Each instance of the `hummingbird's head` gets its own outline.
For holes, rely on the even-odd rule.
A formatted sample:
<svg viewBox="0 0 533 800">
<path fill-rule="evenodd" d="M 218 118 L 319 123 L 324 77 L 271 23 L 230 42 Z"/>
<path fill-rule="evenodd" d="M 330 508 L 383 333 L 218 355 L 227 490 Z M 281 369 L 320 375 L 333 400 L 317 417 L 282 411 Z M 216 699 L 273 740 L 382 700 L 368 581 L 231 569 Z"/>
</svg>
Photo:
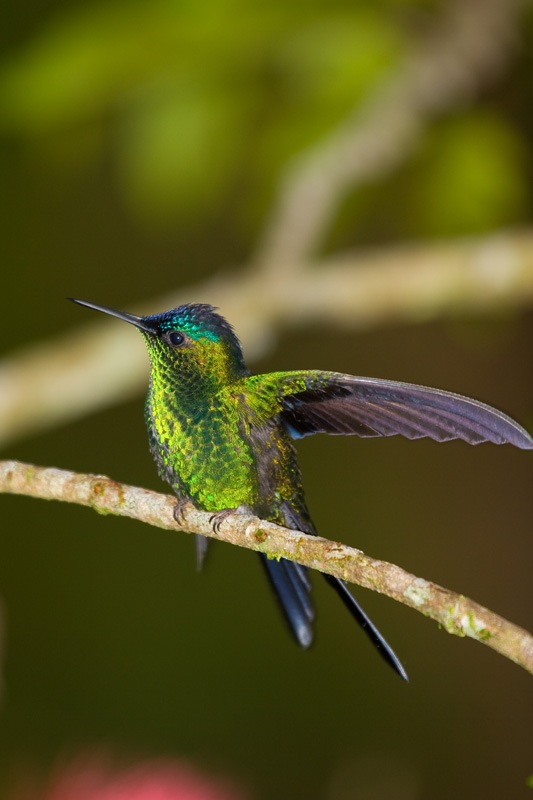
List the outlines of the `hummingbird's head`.
<svg viewBox="0 0 533 800">
<path fill-rule="evenodd" d="M 210 304 L 186 304 L 166 312 L 142 318 L 145 327 L 141 329 L 143 333 L 152 361 L 164 361 L 170 364 L 180 372 L 210 374 L 212 378 L 220 377 L 223 381 L 246 372 L 240 343 L 232 327 Z"/>
<path fill-rule="evenodd" d="M 222 383 L 247 373 L 240 343 L 232 327 L 212 306 L 205 304 L 186 304 L 160 314 L 142 317 L 69 297 L 73 302 L 116 317 L 136 326 L 143 335 L 149 354 L 153 372 L 160 372 L 179 381 L 180 375 L 207 379 Z"/>
</svg>

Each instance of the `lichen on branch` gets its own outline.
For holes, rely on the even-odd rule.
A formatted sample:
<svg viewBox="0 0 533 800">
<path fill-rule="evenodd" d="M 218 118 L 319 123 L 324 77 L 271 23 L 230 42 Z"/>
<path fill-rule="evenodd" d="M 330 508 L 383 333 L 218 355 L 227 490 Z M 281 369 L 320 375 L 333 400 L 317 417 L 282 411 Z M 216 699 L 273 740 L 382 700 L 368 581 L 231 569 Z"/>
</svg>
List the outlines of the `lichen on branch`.
<svg viewBox="0 0 533 800">
<path fill-rule="evenodd" d="M 310 536 L 252 516 L 237 514 L 227 517 L 215 534 L 211 521 L 211 514 L 193 508 L 190 504 L 184 508 L 182 525 L 176 522 L 173 515 L 176 498 L 148 490 L 118 483 L 103 475 L 84 474 L 48 467 L 41 467 L 14 461 L 2 461 L 0 465 L 0 492 L 68 502 L 90 507 L 99 513 L 129 517 L 165 530 L 186 532 L 203 535 L 267 554 L 271 558 L 285 558 L 383 594 L 414 609 L 437 622 L 446 632 L 480 641 L 533 674 L 533 635 L 466 597 L 411 574 L 396 565 L 370 557 L 357 549 L 319 537 Z"/>
</svg>

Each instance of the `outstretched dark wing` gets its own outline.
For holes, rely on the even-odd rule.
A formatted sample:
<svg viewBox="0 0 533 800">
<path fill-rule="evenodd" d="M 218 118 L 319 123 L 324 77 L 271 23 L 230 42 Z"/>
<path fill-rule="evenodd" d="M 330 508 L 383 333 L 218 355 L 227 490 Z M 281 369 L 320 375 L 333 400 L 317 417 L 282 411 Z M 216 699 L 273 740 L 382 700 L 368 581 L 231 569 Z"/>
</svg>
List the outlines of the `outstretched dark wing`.
<svg viewBox="0 0 533 800">
<path fill-rule="evenodd" d="M 256 388 L 261 391 L 261 379 L 269 380 L 265 390 L 272 391 L 272 380 L 276 379 L 279 402 L 278 411 L 295 439 L 320 432 L 336 435 L 357 435 L 361 437 L 391 436 L 398 434 L 410 439 L 429 437 L 440 442 L 455 439 L 461 439 L 471 444 L 490 442 L 498 444 L 509 443 L 523 449 L 533 449 L 533 439 L 520 425 L 507 415 L 481 402 L 447 391 L 400 382 L 316 371 L 308 372 L 275 373 L 267 376 L 251 376 L 248 380 L 257 382 Z"/>
</svg>

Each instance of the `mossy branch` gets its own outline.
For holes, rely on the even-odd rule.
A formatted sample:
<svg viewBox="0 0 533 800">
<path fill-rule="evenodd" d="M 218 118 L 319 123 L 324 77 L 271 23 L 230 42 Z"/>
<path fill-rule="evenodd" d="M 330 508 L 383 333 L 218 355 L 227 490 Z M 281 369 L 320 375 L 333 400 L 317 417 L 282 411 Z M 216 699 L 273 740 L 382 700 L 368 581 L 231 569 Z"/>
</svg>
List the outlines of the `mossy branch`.
<svg viewBox="0 0 533 800">
<path fill-rule="evenodd" d="M 4 460 L 0 465 L 0 492 L 57 500 L 91 507 L 99 513 L 130 517 L 162 529 L 200 534 L 263 553 L 273 558 L 285 558 L 383 594 L 416 610 L 439 623 L 446 631 L 462 637 L 467 636 L 483 643 L 533 673 L 533 635 L 473 601 L 429 581 L 414 576 L 396 565 L 370 557 L 359 550 L 342 544 L 281 527 L 253 516 L 232 515 L 223 522 L 217 535 L 213 530 L 210 513 L 198 511 L 190 505 L 185 507 L 183 525 L 177 524 L 173 516 L 175 497 L 118 483 L 105 476 L 86 474 Z"/>
</svg>

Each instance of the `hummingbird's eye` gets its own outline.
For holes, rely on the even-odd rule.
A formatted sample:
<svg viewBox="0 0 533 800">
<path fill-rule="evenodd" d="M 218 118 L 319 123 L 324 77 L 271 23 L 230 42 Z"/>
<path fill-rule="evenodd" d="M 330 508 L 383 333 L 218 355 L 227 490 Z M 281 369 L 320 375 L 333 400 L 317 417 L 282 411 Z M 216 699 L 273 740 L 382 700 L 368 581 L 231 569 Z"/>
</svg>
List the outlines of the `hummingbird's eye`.
<svg viewBox="0 0 533 800">
<path fill-rule="evenodd" d="M 178 347 L 184 344 L 185 340 L 184 334 L 178 331 L 171 331 L 167 333 L 166 337 L 169 344 L 174 347 Z"/>
</svg>

